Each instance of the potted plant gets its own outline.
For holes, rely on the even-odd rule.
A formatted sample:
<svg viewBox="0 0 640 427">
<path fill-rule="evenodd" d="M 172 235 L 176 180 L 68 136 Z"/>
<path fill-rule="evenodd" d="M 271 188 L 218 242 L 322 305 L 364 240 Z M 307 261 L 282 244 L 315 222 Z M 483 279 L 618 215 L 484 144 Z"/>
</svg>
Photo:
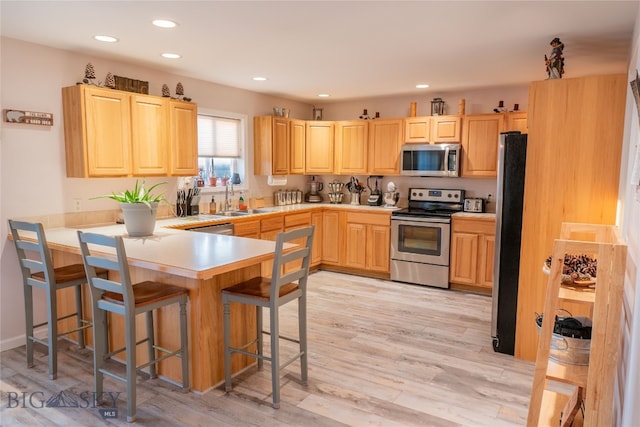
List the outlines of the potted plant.
<svg viewBox="0 0 640 427">
<path fill-rule="evenodd" d="M 147 189 L 144 180 L 141 183 L 137 180 L 133 190 L 125 190 L 124 192 L 94 197 L 94 198 L 109 198 L 119 202 L 122 210 L 124 222 L 127 232 L 132 237 L 140 237 L 152 235 L 155 227 L 157 208 L 160 202 L 167 202 L 163 194 L 154 194 L 153 190 L 167 182 L 161 182 L 153 185 Z"/>
</svg>

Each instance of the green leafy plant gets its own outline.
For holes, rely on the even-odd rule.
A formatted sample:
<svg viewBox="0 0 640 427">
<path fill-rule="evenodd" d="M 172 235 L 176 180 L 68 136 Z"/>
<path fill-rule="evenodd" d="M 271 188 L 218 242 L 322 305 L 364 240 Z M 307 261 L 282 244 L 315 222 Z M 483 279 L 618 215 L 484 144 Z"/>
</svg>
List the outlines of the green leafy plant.
<svg viewBox="0 0 640 427">
<path fill-rule="evenodd" d="M 164 182 L 157 183 L 148 188 L 145 188 L 145 181 L 143 180 L 141 185 L 137 179 L 133 190 L 126 190 L 120 193 L 113 192 L 112 194 L 93 197 L 90 199 L 105 198 L 109 198 L 121 203 L 142 203 L 151 208 L 151 203 L 167 202 L 163 194 L 154 194 L 151 192 L 159 186 L 168 183 Z"/>
</svg>

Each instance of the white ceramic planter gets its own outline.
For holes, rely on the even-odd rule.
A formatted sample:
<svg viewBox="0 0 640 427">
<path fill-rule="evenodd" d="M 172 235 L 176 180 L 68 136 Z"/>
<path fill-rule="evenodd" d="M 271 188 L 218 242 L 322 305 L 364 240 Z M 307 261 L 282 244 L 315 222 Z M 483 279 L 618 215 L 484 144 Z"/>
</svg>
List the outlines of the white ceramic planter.
<svg viewBox="0 0 640 427">
<path fill-rule="evenodd" d="M 153 235 L 153 233 L 155 226 L 158 203 L 151 203 L 151 208 L 143 203 L 120 203 L 126 230 L 130 237 L 141 237 Z"/>
</svg>

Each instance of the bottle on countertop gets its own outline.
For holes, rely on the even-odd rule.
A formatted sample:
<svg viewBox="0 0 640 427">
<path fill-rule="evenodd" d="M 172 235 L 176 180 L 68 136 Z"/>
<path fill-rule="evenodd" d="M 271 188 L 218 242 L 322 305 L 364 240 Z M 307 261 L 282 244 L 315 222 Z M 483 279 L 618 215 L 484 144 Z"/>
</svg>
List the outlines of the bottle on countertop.
<svg viewBox="0 0 640 427">
<path fill-rule="evenodd" d="M 212 196 L 211 201 L 209 205 L 209 213 L 211 214 L 215 214 L 217 211 L 217 206 L 215 201 L 214 196 Z"/>
<path fill-rule="evenodd" d="M 243 192 L 240 192 L 239 203 L 238 209 L 241 211 L 245 211 L 247 210 L 247 206 L 244 199 Z"/>
</svg>

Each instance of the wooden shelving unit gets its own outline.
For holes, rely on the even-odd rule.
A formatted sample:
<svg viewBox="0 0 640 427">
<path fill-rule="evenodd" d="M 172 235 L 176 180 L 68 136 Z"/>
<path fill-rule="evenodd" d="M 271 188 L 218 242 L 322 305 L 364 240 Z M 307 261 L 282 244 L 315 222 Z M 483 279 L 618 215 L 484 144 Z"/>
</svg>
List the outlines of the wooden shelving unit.
<svg viewBox="0 0 640 427">
<path fill-rule="evenodd" d="M 569 425 L 578 412 L 578 420 L 585 426 L 597 426 L 612 425 L 612 418 L 615 372 L 619 353 L 621 308 L 627 247 L 622 240 L 616 227 L 608 225 L 562 223 L 560 239 L 555 239 L 546 296 L 544 314 L 540 333 L 527 426 L 550 426 Z M 567 364 L 549 358 L 554 322 L 554 314 L 564 301 L 588 305 L 593 324 L 588 366 Z M 565 254 L 586 254 L 598 259 L 595 289 L 571 288 L 560 284 Z M 583 419 L 578 408 L 582 405 L 584 409 Z M 553 386 L 560 383 L 560 387 Z"/>
</svg>

